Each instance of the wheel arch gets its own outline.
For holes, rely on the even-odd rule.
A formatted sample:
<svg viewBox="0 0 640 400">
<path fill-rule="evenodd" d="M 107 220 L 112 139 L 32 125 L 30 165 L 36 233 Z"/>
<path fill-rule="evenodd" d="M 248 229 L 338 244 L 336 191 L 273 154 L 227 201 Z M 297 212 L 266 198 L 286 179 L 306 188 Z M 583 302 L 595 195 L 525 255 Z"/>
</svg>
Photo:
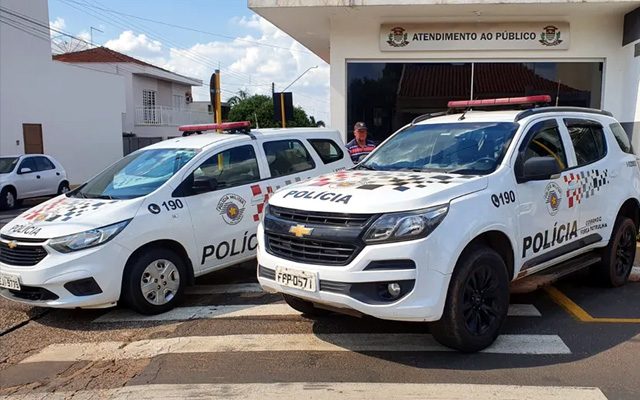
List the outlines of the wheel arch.
<svg viewBox="0 0 640 400">
<path fill-rule="evenodd" d="M 637 231 L 640 227 L 640 205 L 637 199 L 633 198 L 628 198 L 620 207 L 616 219 L 622 216 L 628 217 L 634 221 Z"/>
<path fill-rule="evenodd" d="M 514 246 L 506 233 L 499 230 L 489 230 L 479 234 L 465 246 L 458 259 L 458 262 L 469 249 L 479 245 L 488 247 L 497 252 L 504 261 L 507 267 L 508 276 L 513 280 L 515 268 L 515 257 Z"/>
<path fill-rule="evenodd" d="M 8 184 L 4 186 L 0 189 L 0 192 L 6 189 L 7 189 L 13 192 L 17 200 L 17 190 L 15 186 L 11 184 Z"/>
<path fill-rule="evenodd" d="M 168 249 L 175 252 L 177 254 L 183 259 L 187 268 L 187 285 L 193 285 L 194 283 L 195 277 L 192 263 L 185 248 L 178 242 L 174 240 L 165 239 L 163 240 L 156 240 L 142 245 L 131 254 L 126 262 L 122 280 L 124 283 L 124 278 L 127 274 L 129 269 L 138 255 L 153 248 L 157 248 Z"/>
</svg>

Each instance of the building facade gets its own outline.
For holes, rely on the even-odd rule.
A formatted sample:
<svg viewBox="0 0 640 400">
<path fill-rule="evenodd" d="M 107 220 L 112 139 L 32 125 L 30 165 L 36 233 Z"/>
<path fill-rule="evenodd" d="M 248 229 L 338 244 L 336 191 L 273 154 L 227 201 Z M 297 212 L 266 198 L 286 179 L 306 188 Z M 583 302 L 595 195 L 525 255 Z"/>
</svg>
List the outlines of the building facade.
<svg viewBox="0 0 640 400">
<path fill-rule="evenodd" d="M 0 63 L 0 155 L 19 155 L 27 152 L 41 152 L 51 155 L 61 162 L 68 173 L 71 184 L 80 184 L 122 156 L 122 114 L 125 110 L 124 79 L 120 76 L 58 62 L 52 60 L 51 45 L 48 29 L 49 18 L 47 0 L 0 0 Z"/>
<path fill-rule="evenodd" d="M 183 76 L 104 47 L 98 47 L 87 50 L 53 56 L 55 60 L 123 76 L 125 88 L 126 111 L 122 116 L 122 133 L 144 138 L 166 139 L 171 137 L 180 136 L 177 127 L 181 125 L 211 122 L 212 116 L 206 110 L 193 105 L 192 96 L 192 86 L 202 86 L 202 81 L 197 79 Z"/>
<path fill-rule="evenodd" d="M 331 125 L 341 130 L 349 140 L 354 121 L 365 120 L 374 139 L 381 140 L 420 114 L 445 110 L 447 101 L 546 94 L 552 96 L 553 104 L 600 108 L 611 111 L 633 137 L 635 148 L 640 149 L 640 106 L 638 102 L 640 78 L 640 12 L 638 1 L 618 0 L 589 0 L 578 2 L 566 0 L 505 1 L 497 0 L 308 0 L 248 0 L 250 8 L 283 30 L 330 64 L 331 102 Z"/>
</svg>

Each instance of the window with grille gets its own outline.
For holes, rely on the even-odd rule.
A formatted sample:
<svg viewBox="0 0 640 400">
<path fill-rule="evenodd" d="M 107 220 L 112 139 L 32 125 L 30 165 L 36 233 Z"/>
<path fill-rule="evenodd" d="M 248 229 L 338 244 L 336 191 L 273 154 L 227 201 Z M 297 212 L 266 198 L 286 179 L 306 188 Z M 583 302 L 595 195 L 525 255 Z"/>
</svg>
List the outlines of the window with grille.
<svg viewBox="0 0 640 400">
<path fill-rule="evenodd" d="M 185 101 L 183 96 L 181 95 L 173 95 L 173 105 L 174 109 L 178 110 L 182 109 L 182 105 L 183 105 Z"/>
<path fill-rule="evenodd" d="M 156 91 L 150 90 L 143 90 L 143 100 L 144 118 L 144 122 L 153 124 L 154 123 L 158 123 L 158 120 L 156 112 Z"/>
</svg>

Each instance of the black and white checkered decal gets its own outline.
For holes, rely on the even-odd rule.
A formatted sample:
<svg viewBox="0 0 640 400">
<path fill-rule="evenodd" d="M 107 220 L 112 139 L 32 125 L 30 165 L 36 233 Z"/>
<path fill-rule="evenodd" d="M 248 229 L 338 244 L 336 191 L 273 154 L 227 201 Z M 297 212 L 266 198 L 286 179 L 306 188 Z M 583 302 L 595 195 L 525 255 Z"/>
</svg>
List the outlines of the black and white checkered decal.
<svg viewBox="0 0 640 400">
<path fill-rule="evenodd" d="M 317 178 L 308 183 L 305 183 L 306 186 L 315 186 L 333 188 L 351 188 L 365 190 L 375 190 L 384 187 L 392 187 L 392 189 L 402 192 L 413 189 L 421 189 L 433 184 L 448 184 L 454 182 L 460 182 L 476 176 L 456 176 L 444 174 L 439 174 L 435 175 L 422 173 L 409 172 L 371 171 L 373 172 L 350 171 L 344 171 L 330 175 Z"/>
</svg>

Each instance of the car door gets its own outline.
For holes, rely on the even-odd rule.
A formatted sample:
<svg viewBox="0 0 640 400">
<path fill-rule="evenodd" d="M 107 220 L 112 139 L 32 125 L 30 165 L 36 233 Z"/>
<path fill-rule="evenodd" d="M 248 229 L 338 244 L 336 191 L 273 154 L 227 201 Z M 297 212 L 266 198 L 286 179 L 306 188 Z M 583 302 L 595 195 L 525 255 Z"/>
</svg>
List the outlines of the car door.
<svg viewBox="0 0 640 400">
<path fill-rule="evenodd" d="M 200 273 L 221 268 L 254 256 L 257 245 L 256 233 L 260 214 L 264 206 L 266 187 L 261 181 L 261 174 L 254 143 L 233 146 L 211 154 L 188 175 L 175 193 L 186 204 L 191 216 L 195 237 L 200 253 L 199 259 L 194 261 L 194 269 Z"/>
<path fill-rule="evenodd" d="M 579 234 L 586 245 L 598 242 L 609 237 L 612 228 L 610 219 L 615 217 L 619 204 L 609 199 L 620 199 L 624 195 L 621 185 L 608 185 L 626 165 L 626 161 L 619 158 L 615 160 L 607 156 L 607 144 L 603 127 L 598 121 L 580 118 L 562 118 L 562 126 L 566 129 L 571 142 L 571 151 L 575 154 L 576 166 L 564 176 L 564 182 L 567 186 L 567 197 L 568 207 L 579 209 Z"/>
<path fill-rule="evenodd" d="M 38 173 L 34 157 L 27 156 L 22 158 L 16 172 L 15 185 L 17 192 L 17 197 L 20 199 L 28 198 L 37 196 L 41 187 L 41 180 Z"/>
<path fill-rule="evenodd" d="M 55 166 L 49 159 L 43 156 L 37 156 L 33 157 L 37 170 L 39 178 L 38 179 L 42 182 L 37 194 L 44 196 L 57 194 L 58 189 L 59 173 L 57 173 Z"/>
<path fill-rule="evenodd" d="M 328 172 L 332 170 L 323 164 L 317 165 L 310 153 L 309 149 L 305 146 L 301 140 L 292 138 L 280 139 L 266 140 L 262 141 L 262 151 L 268 165 L 270 175 L 268 181 L 269 190 L 274 191 L 291 184 L 319 175 L 323 172 Z"/>
<path fill-rule="evenodd" d="M 569 251 L 572 243 L 578 239 L 578 215 L 577 208 L 569 206 L 562 175 L 576 163 L 567 151 L 570 145 L 568 138 L 559 128 L 558 121 L 554 118 L 533 122 L 526 132 L 519 146 L 515 171 L 517 183 L 516 188 L 517 196 L 520 201 L 518 208 L 519 252 L 522 264 L 521 274 L 527 274 L 542 269 L 545 263 Z M 561 172 L 546 179 L 523 181 L 517 177 L 525 162 L 536 157 L 552 157 Z"/>
</svg>

